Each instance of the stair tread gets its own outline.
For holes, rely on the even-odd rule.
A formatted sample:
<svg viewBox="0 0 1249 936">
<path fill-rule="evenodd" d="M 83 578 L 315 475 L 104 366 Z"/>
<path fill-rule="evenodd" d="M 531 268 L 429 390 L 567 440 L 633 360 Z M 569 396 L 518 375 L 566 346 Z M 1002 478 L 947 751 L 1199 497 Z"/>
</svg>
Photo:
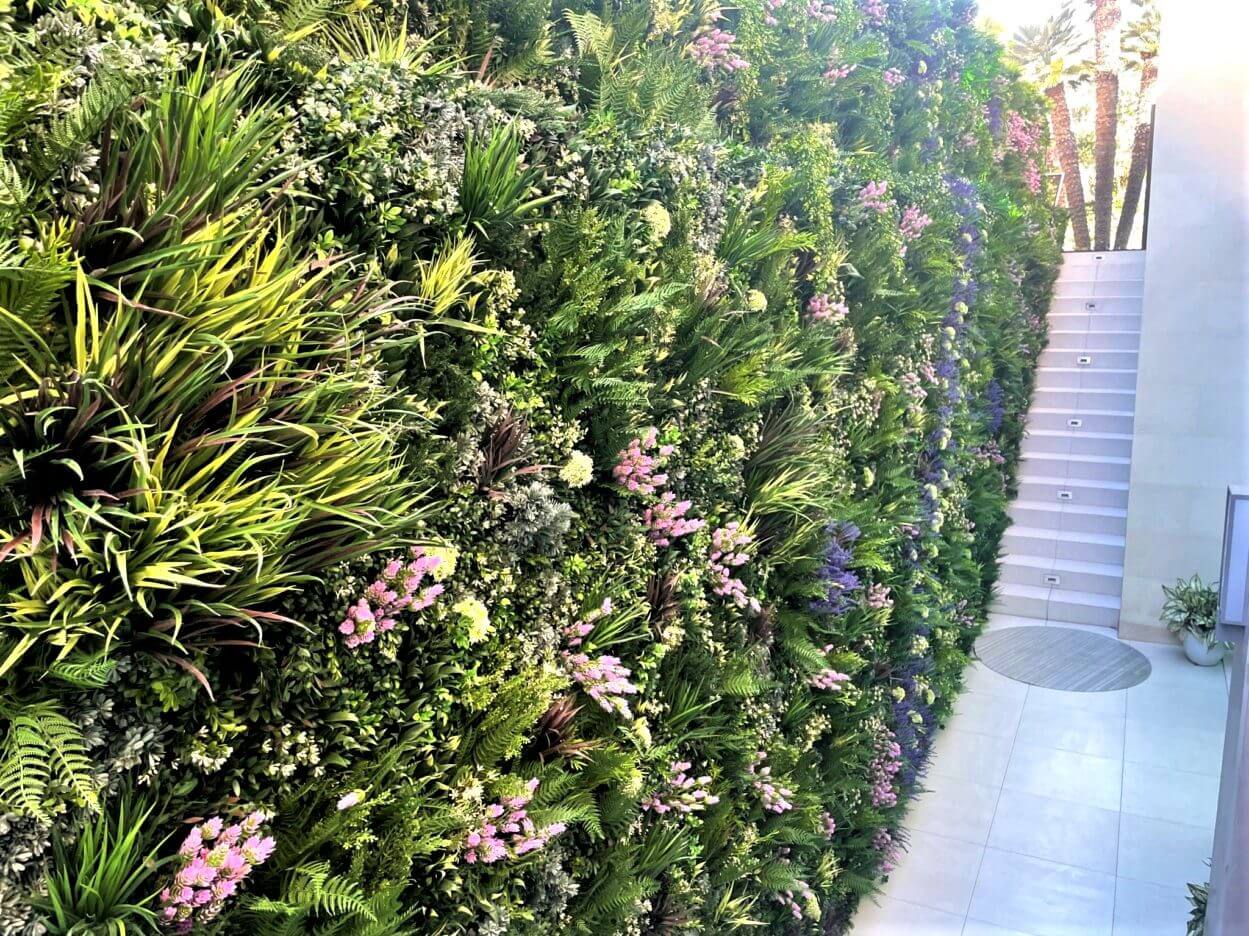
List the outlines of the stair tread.
<svg viewBox="0 0 1249 936">
<path fill-rule="evenodd" d="M 1090 373 L 1088 366 L 1079 366 L 1073 367 L 1042 365 L 1038 369 L 1038 374 L 1043 374 L 1048 372 L 1059 373 Z M 1109 374 L 1137 374 L 1138 368 L 1100 368 L 1094 373 Z"/>
<path fill-rule="evenodd" d="M 994 586 L 998 595 L 1012 595 L 1039 599 L 1044 600 L 1048 599 L 1052 586 L 1034 586 L 1005 582 L 999 582 Z"/>
<path fill-rule="evenodd" d="M 1126 509 L 1091 505 L 1085 505 L 1063 501 L 1048 501 L 1014 500 L 1012 506 L 1020 506 L 1027 509 L 1087 515 L 1103 516 L 1118 518 L 1126 518 L 1127 514 Z"/>
<path fill-rule="evenodd" d="M 1091 479 L 1080 479 L 1064 478 L 1042 475 L 1036 475 L 1020 474 L 1017 479 L 1021 485 L 1025 483 L 1042 484 L 1052 484 L 1078 488 L 1094 488 L 1119 491 L 1126 491 L 1130 488 L 1127 482 L 1106 481 Z"/>
<path fill-rule="evenodd" d="M 1065 428 L 1063 429 L 1028 429 L 1026 434 L 1030 437 L 1039 437 L 1096 439 L 1123 440 L 1131 441 L 1134 435 L 1130 433 L 1118 433 Z"/>
<path fill-rule="evenodd" d="M 1053 541 L 1057 539 L 1055 532 L 1061 532 L 1061 540 L 1095 545 L 1118 546 L 1124 546 L 1127 538 L 1123 535 L 1109 534 L 1101 534 L 1077 531 L 1055 531 L 1050 529 L 1013 524 L 1006 531 L 1005 536 L 1020 535 L 1032 538 L 1045 539 Z"/>
<path fill-rule="evenodd" d="M 1020 456 L 1021 460 L 1042 459 L 1072 461 L 1091 463 L 1104 463 L 1126 465 L 1131 465 L 1131 457 L 1121 456 L 1104 456 L 1060 453 L 1052 452 L 1023 452 Z"/>
<path fill-rule="evenodd" d="M 1141 330 L 1117 330 L 1095 329 L 1051 329 L 1049 333 L 1051 337 L 1059 335 L 1141 335 Z M 1072 314 L 1074 313 L 1054 313 L 1055 315 Z M 1103 350 L 1117 350 L 1115 349 L 1100 349 Z"/>
<path fill-rule="evenodd" d="M 1065 415 L 1073 417 L 1088 416 L 1134 417 L 1134 410 L 1114 410 L 1050 407 L 1033 407 L 1028 410 L 1028 415 L 1038 414 L 1051 415 Z"/>
<path fill-rule="evenodd" d="M 1068 590 L 1058 586 L 1053 586 L 1050 591 L 1050 605 L 1057 601 L 1072 604 L 1118 610 L 1121 605 L 1120 597 L 1116 595 Z"/>
<path fill-rule="evenodd" d="M 1091 574 L 1122 578 L 1123 565 L 1043 557 L 1020 554 L 1007 554 L 1001 558 L 1001 565 L 1024 566 L 1049 571 Z"/>
</svg>

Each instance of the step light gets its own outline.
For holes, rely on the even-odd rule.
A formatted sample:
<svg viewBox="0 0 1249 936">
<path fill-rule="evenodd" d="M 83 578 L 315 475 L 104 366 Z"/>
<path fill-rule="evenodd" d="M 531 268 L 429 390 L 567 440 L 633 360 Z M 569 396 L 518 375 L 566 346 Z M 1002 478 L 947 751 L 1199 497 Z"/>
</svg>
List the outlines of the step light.
<svg viewBox="0 0 1249 936">
<path fill-rule="evenodd" d="M 1105 255 L 1097 254 L 1095 255 L 1094 256 L 1094 260 L 1099 261 L 1103 260 Z"/>
<path fill-rule="evenodd" d="M 1061 583 L 1061 579 L 1059 575 L 1051 573 L 1042 575 L 1042 580 L 1043 584 L 1051 586 L 1059 586 Z"/>
<path fill-rule="evenodd" d="M 1076 360 L 1077 366 L 1090 366 L 1093 362 L 1093 357 L 1090 355 L 1079 355 Z"/>
<path fill-rule="evenodd" d="M 1085 309 L 1091 311 L 1097 308 L 1096 302 L 1089 301 L 1085 303 Z"/>
<path fill-rule="evenodd" d="M 1067 490 L 1061 490 L 1057 492 L 1057 499 L 1061 501 L 1070 501 L 1074 499 L 1073 491 Z"/>
<path fill-rule="evenodd" d="M 1067 420 L 1067 426 L 1074 429 L 1081 428 L 1083 424 L 1082 419 L 1076 418 L 1072 418 Z"/>
</svg>

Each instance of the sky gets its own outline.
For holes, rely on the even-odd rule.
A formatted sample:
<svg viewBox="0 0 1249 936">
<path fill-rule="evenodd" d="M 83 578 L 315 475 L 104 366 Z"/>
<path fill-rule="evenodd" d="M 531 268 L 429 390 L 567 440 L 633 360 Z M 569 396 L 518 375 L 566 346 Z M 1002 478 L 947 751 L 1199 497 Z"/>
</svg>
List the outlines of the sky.
<svg viewBox="0 0 1249 936">
<path fill-rule="evenodd" d="M 1005 34 L 1001 38 L 1006 41 L 1022 25 L 1040 22 L 1061 9 L 1062 4 L 1061 0 L 979 0 L 978 4 L 981 17 L 990 19 L 1004 27 Z"/>
</svg>

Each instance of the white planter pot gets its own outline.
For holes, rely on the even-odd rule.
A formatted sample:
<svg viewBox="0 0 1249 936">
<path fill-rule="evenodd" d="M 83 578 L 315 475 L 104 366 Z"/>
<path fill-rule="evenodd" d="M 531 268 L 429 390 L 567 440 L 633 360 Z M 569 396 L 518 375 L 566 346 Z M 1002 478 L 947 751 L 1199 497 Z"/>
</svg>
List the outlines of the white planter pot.
<svg viewBox="0 0 1249 936">
<path fill-rule="evenodd" d="M 1193 663 L 1199 666 L 1211 666 L 1221 662 L 1227 648 L 1219 641 L 1208 647 L 1201 639 L 1190 633 L 1186 633 L 1183 642 L 1183 648 L 1186 656 Z"/>
</svg>

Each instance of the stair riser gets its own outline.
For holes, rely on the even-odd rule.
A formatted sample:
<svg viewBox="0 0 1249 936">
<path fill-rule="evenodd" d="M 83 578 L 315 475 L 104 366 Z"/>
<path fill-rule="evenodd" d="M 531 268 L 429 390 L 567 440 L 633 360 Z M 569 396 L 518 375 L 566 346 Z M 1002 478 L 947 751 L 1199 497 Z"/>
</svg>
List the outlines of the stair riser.
<svg viewBox="0 0 1249 936">
<path fill-rule="evenodd" d="M 1054 296 L 1060 298 L 1138 298 L 1143 297 L 1143 283 L 1138 280 L 1110 279 L 1100 279 L 1094 283 L 1084 279 L 1056 283 Z"/>
<path fill-rule="evenodd" d="M 1018 499 L 1046 503 L 1063 503 L 1077 506 L 1106 507 L 1126 509 L 1128 501 L 1128 491 L 1119 489 L 1082 486 L 1075 482 L 1022 482 L 1019 487 Z M 1058 492 L 1069 492 L 1072 496 L 1068 499 L 1059 499 Z"/>
<path fill-rule="evenodd" d="M 1119 620 L 1119 610 L 1115 608 L 1107 608 L 1083 605 L 1064 599 L 1061 588 L 1052 590 L 1048 606 L 1048 618 L 1054 621 L 1117 628 Z"/>
<path fill-rule="evenodd" d="M 1137 375 L 1135 371 L 1117 372 L 1087 368 L 1057 368 L 1043 367 L 1038 370 L 1037 385 L 1049 388 L 1072 389 L 1110 389 L 1135 391 Z"/>
<path fill-rule="evenodd" d="M 1027 425 L 1030 429 L 1043 430 L 1132 434 L 1134 418 L 1131 414 L 1116 414 L 1112 415 L 1071 411 L 1049 413 L 1033 412 L 1028 415 Z M 1073 427 L 1068 424 L 1069 419 L 1080 419 L 1081 427 Z"/>
<path fill-rule="evenodd" d="M 1033 435 L 1026 436 L 1022 444 L 1022 452 L 1027 453 L 1071 455 L 1085 455 L 1119 457 L 1131 457 L 1132 440 L 1091 436 L 1081 436 L 1078 429 L 1070 437 Z"/>
<path fill-rule="evenodd" d="M 1040 453 L 1025 453 L 1022 458 L 1023 473 L 1047 477 L 1060 477 L 1101 481 L 1128 482 L 1130 475 L 1130 464 L 1098 462 L 1070 461 L 1061 455 L 1048 455 Z"/>
<path fill-rule="evenodd" d="M 1139 316 L 1142 312 L 1143 300 L 1139 298 L 1117 298 L 1068 296 L 1054 298 L 1048 311 L 1049 317 L 1071 314 L 1087 314 L 1099 321 L 1106 316 L 1113 315 Z M 1101 330 L 1115 330 L 1102 328 Z"/>
<path fill-rule="evenodd" d="M 1062 512 L 1022 506 L 1018 501 L 1010 506 L 1009 515 L 1020 526 L 1054 531 L 1055 538 L 1061 537 L 1063 532 L 1092 533 L 1106 535 L 1123 536 L 1126 531 L 1126 518 L 1077 512 L 1073 507 L 1072 512 Z"/>
<path fill-rule="evenodd" d="M 1135 388 L 1129 391 L 1087 392 L 1081 389 L 1057 387 L 1038 381 L 1039 387 L 1034 393 L 1033 406 L 1040 408 L 1069 410 L 1073 411 L 1086 410 L 1105 410 L 1127 412 L 1135 411 Z"/>
<path fill-rule="evenodd" d="M 1062 268 L 1062 276 L 1072 278 L 1092 278 L 1094 273 L 1085 271 L 1096 271 L 1096 275 L 1134 277 L 1143 280 L 1146 254 L 1143 250 L 1129 251 L 1075 252 L 1064 254 Z"/>
<path fill-rule="evenodd" d="M 1052 327 L 1049 337 L 1047 351 L 1064 350 L 1073 352 L 1090 351 L 1100 355 L 1108 351 L 1138 351 L 1140 336 L 1138 332 L 1120 332 L 1109 330 L 1081 330 L 1068 332 Z"/>
<path fill-rule="evenodd" d="M 1121 566 L 1124 558 L 1124 546 L 1081 542 L 1068 539 L 1055 541 L 1051 539 L 1032 536 L 1026 536 L 1008 528 L 1003 537 L 1002 547 L 1005 553 L 1088 562 L 1094 562 Z"/>
<path fill-rule="evenodd" d="M 1067 590 L 1108 595 L 1118 597 L 1122 591 L 1122 576 L 1060 570 L 1048 572 L 1031 565 L 1014 565 L 1009 560 L 1002 562 L 999 568 L 999 581 L 1005 583 L 1046 587 L 1044 576 L 1048 574 L 1058 575 L 1061 583 L 1059 587 Z"/>
<path fill-rule="evenodd" d="M 1139 332 L 1141 328 L 1141 316 L 1137 314 L 1114 313 L 1092 314 L 1086 311 L 1074 310 L 1068 312 L 1058 313 L 1051 311 L 1048 317 L 1049 327 L 1054 330 L 1083 332 L 1096 331 L 1121 332 Z"/>
<path fill-rule="evenodd" d="M 1086 367 L 1090 370 L 1107 369 L 1137 369 L 1138 352 L 1134 350 L 1104 350 L 1055 348 L 1049 347 L 1040 355 L 1039 362 L 1040 367 Z M 1085 356 L 1091 358 L 1091 363 L 1086 365 L 1079 364 L 1079 359 Z"/>
<path fill-rule="evenodd" d="M 1009 594 L 998 594 L 991 608 L 991 612 L 1043 620 L 1047 619 L 1048 599 Z"/>
</svg>

